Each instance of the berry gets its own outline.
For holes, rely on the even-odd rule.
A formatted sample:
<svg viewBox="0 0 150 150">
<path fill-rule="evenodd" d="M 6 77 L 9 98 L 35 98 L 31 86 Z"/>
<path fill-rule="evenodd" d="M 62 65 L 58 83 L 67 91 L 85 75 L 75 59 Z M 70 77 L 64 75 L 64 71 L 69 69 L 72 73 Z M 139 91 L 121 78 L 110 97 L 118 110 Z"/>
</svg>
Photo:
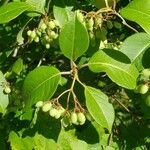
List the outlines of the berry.
<svg viewBox="0 0 150 150">
<path fill-rule="evenodd" d="M 44 31 L 45 31 L 45 30 L 47 27 L 48 26 L 44 23 L 42 23 L 40 27 L 41 30 Z"/>
<path fill-rule="evenodd" d="M 34 29 L 31 33 L 30 37 L 33 39 L 36 37 L 36 33 Z"/>
<path fill-rule="evenodd" d="M 39 41 L 39 37 L 37 35 L 34 39 L 34 40 L 37 44 Z"/>
<path fill-rule="evenodd" d="M 47 42 L 50 42 L 51 40 L 48 35 L 45 35 L 44 38 Z"/>
<path fill-rule="evenodd" d="M 37 29 L 36 33 L 40 38 L 42 34 L 39 30 L 38 31 Z"/>
<path fill-rule="evenodd" d="M 27 35 L 30 36 L 31 36 L 32 31 L 30 29 L 28 32 L 27 30 Z"/>
<path fill-rule="evenodd" d="M 57 115 L 58 111 L 57 109 L 53 108 L 52 108 L 49 113 L 51 117 L 55 117 Z"/>
<path fill-rule="evenodd" d="M 83 125 L 85 123 L 86 119 L 85 115 L 83 113 L 79 112 L 77 115 L 77 118 L 80 125 Z"/>
<path fill-rule="evenodd" d="M 8 94 L 12 91 L 11 90 L 10 87 L 5 87 L 4 90 L 5 93 Z"/>
<path fill-rule="evenodd" d="M 43 106 L 43 101 L 38 101 L 35 106 L 36 107 L 38 108 Z"/>
<path fill-rule="evenodd" d="M 142 94 L 146 94 L 148 92 L 149 86 L 146 84 L 142 85 L 144 84 L 140 85 L 139 84 L 138 91 L 138 92 Z"/>
<path fill-rule="evenodd" d="M 142 74 L 146 77 L 150 77 L 150 69 L 144 69 L 142 72 Z"/>
<path fill-rule="evenodd" d="M 52 109 L 52 104 L 48 102 L 49 103 L 45 103 L 42 107 L 42 111 L 44 112 L 47 112 Z"/>
<path fill-rule="evenodd" d="M 55 22 L 54 21 L 50 21 L 48 24 L 48 26 L 50 29 L 54 29 L 55 27 Z"/>
<path fill-rule="evenodd" d="M 55 38 L 56 34 L 54 31 L 51 31 L 50 34 L 51 38 Z"/>
<path fill-rule="evenodd" d="M 61 116 L 61 110 L 57 110 L 57 112 L 55 116 L 53 116 L 57 119 L 59 119 Z"/>
<path fill-rule="evenodd" d="M 77 114 L 74 112 L 72 112 L 71 115 L 71 122 L 74 124 L 78 123 L 77 122 Z"/>
<path fill-rule="evenodd" d="M 50 44 L 48 43 L 45 45 L 46 49 L 50 49 Z"/>
</svg>

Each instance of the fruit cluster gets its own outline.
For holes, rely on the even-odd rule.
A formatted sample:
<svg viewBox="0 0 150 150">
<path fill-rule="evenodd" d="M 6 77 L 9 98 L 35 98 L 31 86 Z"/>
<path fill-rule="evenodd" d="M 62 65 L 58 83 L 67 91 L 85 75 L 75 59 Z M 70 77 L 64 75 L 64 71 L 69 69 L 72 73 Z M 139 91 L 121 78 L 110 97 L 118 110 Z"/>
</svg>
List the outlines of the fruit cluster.
<svg viewBox="0 0 150 150">
<path fill-rule="evenodd" d="M 135 92 L 142 94 L 146 94 L 149 90 L 149 88 L 150 82 L 149 84 L 150 78 L 150 69 L 144 69 L 141 74 L 140 79 L 139 85 L 136 87 Z"/>
<path fill-rule="evenodd" d="M 47 48 L 45 49 L 50 49 L 51 46 L 55 46 L 56 45 L 59 33 L 59 24 L 57 20 L 52 20 L 48 21 L 42 20 L 41 21 L 39 24 L 38 28 L 33 29 L 32 31 L 30 30 L 27 31 L 27 34 L 31 43 L 33 41 L 37 43 L 41 41 L 41 43 Z"/>
<path fill-rule="evenodd" d="M 59 105 L 55 105 L 53 102 L 49 101 L 45 102 L 41 101 L 38 101 L 35 105 L 36 108 L 41 108 L 43 112 L 49 112 L 49 114 L 50 116 L 55 118 L 57 119 L 61 118 L 62 125 L 65 127 L 66 127 L 72 124 L 79 125 L 83 125 L 85 123 L 86 119 L 84 112 L 76 111 L 68 111 L 63 108 L 59 103 Z"/>
</svg>

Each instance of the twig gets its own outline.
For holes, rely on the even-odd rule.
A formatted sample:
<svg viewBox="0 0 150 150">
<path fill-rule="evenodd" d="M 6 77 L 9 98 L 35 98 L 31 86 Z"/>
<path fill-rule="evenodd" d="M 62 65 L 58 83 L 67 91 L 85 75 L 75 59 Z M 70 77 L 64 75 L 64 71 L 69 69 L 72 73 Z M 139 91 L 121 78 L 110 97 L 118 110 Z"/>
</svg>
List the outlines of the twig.
<svg viewBox="0 0 150 150">
<path fill-rule="evenodd" d="M 107 8 L 109 7 L 108 0 L 105 0 L 105 4 Z"/>
<path fill-rule="evenodd" d="M 131 111 L 123 104 L 116 98 L 113 96 L 112 98 L 116 101 L 117 101 L 119 105 L 123 107 L 128 113 L 131 113 Z"/>
<path fill-rule="evenodd" d="M 138 31 L 129 25 L 124 19 L 121 15 L 114 10 L 114 14 L 119 17 L 122 21 L 123 24 L 129 28 L 133 30 L 133 31 L 138 33 Z"/>
</svg>

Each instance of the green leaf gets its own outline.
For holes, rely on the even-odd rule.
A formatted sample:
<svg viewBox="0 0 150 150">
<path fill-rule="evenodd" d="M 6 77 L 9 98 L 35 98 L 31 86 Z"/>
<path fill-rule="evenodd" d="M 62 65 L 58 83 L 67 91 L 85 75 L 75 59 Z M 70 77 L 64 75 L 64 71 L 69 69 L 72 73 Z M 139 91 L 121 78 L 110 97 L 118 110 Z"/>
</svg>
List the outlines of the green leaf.
<svg viewBox="0 0 150 150">
<path fill-rule="evenodd" d="M 46 0 L 26 0 L 26 4 L 27 3 L 33 6 L 34 9 L 31 10 L 34 11 L 34 12 L 30 13 L 27 14 L 32 17 L 33 15 L 33 17 L 36 16 L 40 15 L 38 14 L 39 13 L 44 14 L 45 14 L 45 6 Z M 35 13 L 35 12 L 39 12 L 37 13 Z"/>
<path fill-rule="evenodd" d="M 57 149 L 57 145 L 53 139 L 50 139 L 43 136 L 39 134 L 36 134 L 34 137 L 34 150 L 45 150 L 49 148 L 52 150 L 56 150 Z"/>
<path fill-rule="evenodd" d="M 131 2 L 130 1 L 129 5 L 121 10 L 121 14 L 124 15 L 122 16 L 129 20 L 133 21 L 137 23 L 149 34 L 150 34 L 150 11 L 149 7 L 150 5 L 150 1 L 148 0 L 135 0 Z"/>
<path fill-rule="evenodd" d="M 130 58 L 131 62 L 134 62 L 139 56 L 143 54 L 143 52 L 150 47 L 150 35 L 149 35 L 145 33 L 137 33 L 127 38 L 123 43 L 120 49 L 120 51 L 126 55 Z"/>
<path fill-rule="evenodd" d="M 6 83 L 6 81 L 2 72 L 0 70 L 0 113 L 3 113 L 3 115 L 6 111 L 6 107 L 8 106 L 9 100 L 8 99 L 8 95 L 6 94 L 4 94 L 4 87 L 3 87 Z"/>
<path fill-rule="evenodd" d="M 88 49 L 89 43 L 89 38 L 88 33 L 86 29 L 82 23 L 77 19 L 76 14 L 75 17 L 66 24 L 64 26 L 61 31 L 59 39 L 60 47 L 64 55 L 68 58 L 72 60 L 74 60 L 76 59 L 84 53 Z"/>
<path fill-rule="evenodd" d="M 72 16 L 72 11 L 71 13 L 72 7 L 73 6 L 66 6 L 64 1 L 63 0 L 59 0 L 57 1 L 56 2 L 56 3 L 53 8 L 53 11 L 55 19 L 59 22 L 60 27 L 62 27 L 67 21 L 71 20 Z"/>
<path fill-rule="evenodd" d="M 127 38 L 123 43 L 120 49 L 120 51 L 126 55 L 130 58 L 131 62 L 134 62 L 135 66 L 139 68 L 140 71 L 142 68 L 142 61 L 143 55 L 145 52 L 150 46 L 150 35 L 149 35 L 146 33 L 137 33 Z"/>
<path fill-rule="evenodd" d="M 139 74 L 138 71 L 134 65 L 130 64 L 130 61 L 128 57 L 122 53 L 116 50 L 104 49 L 106 50 L 100 50 L 93 55 L 88 64 L 91 71 L 96 72 L 106 72 L 110 79 L 114 82 L 120 86 L 124 87 L 128 89 L 134 89 L 136 85 L 136 81 Z"/>
<path fill-rule="evenodd" d="M 33 145 L 34 143 L 33 138 L 28 136 L 28 137 L 23 138 L 13 131 L 11 131 L 9 135 L 9 140 L 11 148 L 11 150 L 29 150 L 33 149 Z"/>
<path fill-rule="evenodd" d="M 19 59 L 17 59 L 15 63 L 14 63 L 12 67 L 12 71 L 18 75 L 19 75 L 23 68 L 23 61 L 20 57 Z"/>
<path fill-rule="evenodd" d="M 66 131 L 63 129 L 62 129 L 59 135 L 57 143 L 58 143 L 60 148 L 62 149 L 60 150 L 88 150 L 88 144 L 84 141 L 80 140 L 75 137 L 75 130 L 72 130 Z"/>
<path fill-rule="evenodd" d="M 30 107 L 38 101 L 44 101 L 50 99 L 53 95 L 57 88 L 58 84 L 60 80 L 60 73 L 56 68 L 47 66 L 42 66 L 35 69 L 28 74 L 24 82 L 23 89 L 24 96 L 25 102 L 25 108 L 28 109 L 26 108 Z"/>
<path fill-rule="evenodd" d="M 11 2 L 7 4 L 0 7 L 0 24 L 6 23 L 12 20 L 17 17 L 22 13 L 27 10 L 31 10 L 30 9 L 32 10 L 33 8 L 32 6 L 24 2 Z"/>
<path fill-rule="evenodd" d="M 103 127 L 107 128 L 110 132 L 111 131 L 115 116 L 114 114 L 114 110 L 112 104 L 111 105 L 108 101 L 108 98 L 104 93 L 97 89 L 87 86 L 85 86 L 85 91 L 86 105 L 88 109 L 89 113 L 90 113 L 97 123 Z"/>
</svg>

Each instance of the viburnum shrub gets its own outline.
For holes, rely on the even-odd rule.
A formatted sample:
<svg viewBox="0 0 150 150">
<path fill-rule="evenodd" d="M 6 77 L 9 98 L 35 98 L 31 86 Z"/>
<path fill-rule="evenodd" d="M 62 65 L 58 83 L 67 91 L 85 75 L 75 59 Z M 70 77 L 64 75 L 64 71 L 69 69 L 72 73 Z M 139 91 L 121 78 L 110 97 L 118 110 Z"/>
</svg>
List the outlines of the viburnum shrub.
<svg viewBox="0 0 150 150">
<path fill-rule="evenodd" d="M 0 98 L 0 149 L 5 150 L 11 149 L 14 150 L 105 150 L 150 150 L 150 60 L 150 26 L 149 22 L 150 18 L 150 0 L 135 0 L 131 1 L 117 0 L 34 0 L 2 0 L 0 4 Z"/>
</svg>

